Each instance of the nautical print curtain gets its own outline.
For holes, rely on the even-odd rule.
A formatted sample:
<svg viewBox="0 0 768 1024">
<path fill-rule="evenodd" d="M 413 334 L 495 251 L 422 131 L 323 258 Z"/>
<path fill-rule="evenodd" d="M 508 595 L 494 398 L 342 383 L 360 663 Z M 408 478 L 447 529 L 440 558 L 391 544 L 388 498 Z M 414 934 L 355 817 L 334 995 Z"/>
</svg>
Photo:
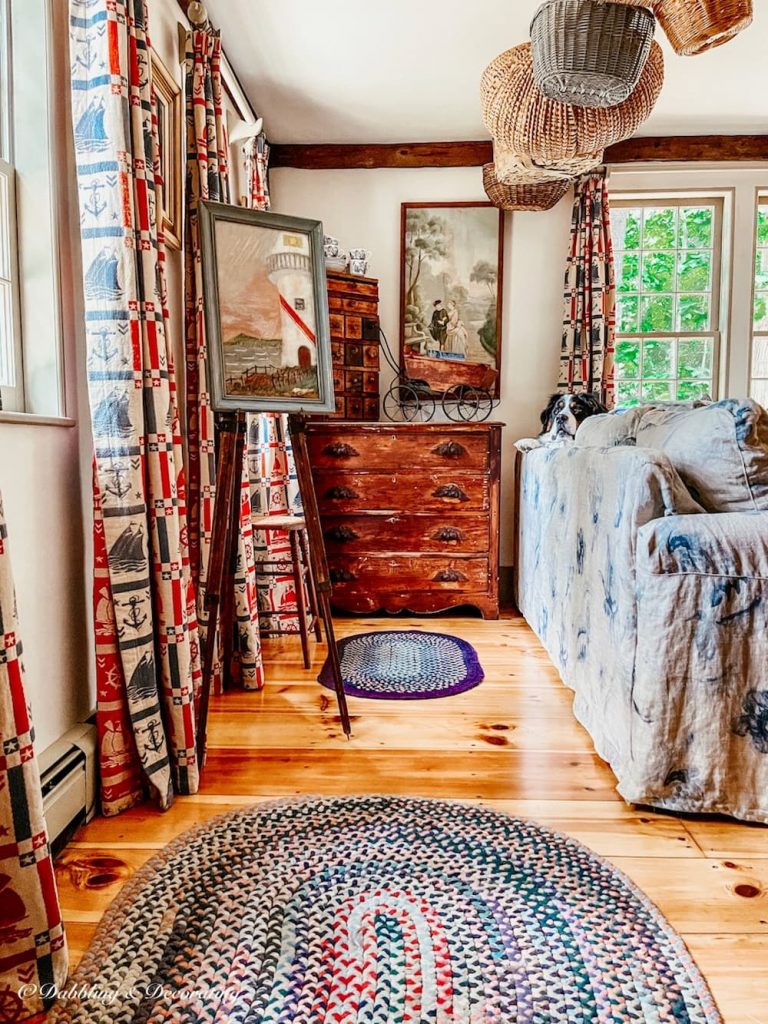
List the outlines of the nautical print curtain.
<svg viewBox="0 0 768 1024">
<path fill-rule="evenodd" d="M 219 648 L 218 623 L 208 623 L 204 602 L 211 543 L 216 475 L 214 415 L 211 408 L 208 375 L 198 205 L 201 200 L 229 202 L 228 142 L 222 104 L 221 43 L 218 33 L 205 29 L 195 29 L 188 34 L 186 60 L 187 188 L 187 214 L 185 228 L 186 277 L 185 287 L 188 443 L 190 486 L 190 548 L 197 593 L 201 637 Z M 242 687 L 261 690 L 264 684 L 255 573 L 248 459 L 244 457 L 241 478 L 240 524 L 233 601 L 237 633 L 234 655 L 237 663 L 229 667 Z M 217 655 L 214 686 L 220 688 L 222 667 Z"/>
<path fill-rule="evenodd" d="M 1 1020 L 17 1021 L 47 1009 L 54 1000 L 41 998 L 40 986 L 63 986 L 67 973 L 68 955 L 43 812 L 39 770 L 34 750 L 34 730 L 24 690 L 21 641 L 2 504 L 0 496 L 0 738 L 3 754 L 0 764 L 0 990 Z"/>
<path fill-rule="evenodd" d="M 614 262 L 606 172 L 602 170 L 580 178 L 575 190 L 569 249 L 565 273 L 563 330 L 559 386 L 562 390 L 595 392 L 610 409 L 614 403 L 615 287 Z"/>
<path fill-rule="evenodd" d="M 255 516 L 301 514 L 302 508 L 286 416 L 273 414 L 249 416 L 248 433 L 248 460 L 252 512 Z M 287 531 L 256 531 L 254 541 L 260 623 L 265 629 L 298 630 L 297 607 L 294 578 L 291 569 L 291 550 Z M 269 146 L 262 132 L 244 146 L 248 206 L 253 209 L 268 211 L 270 206 L 268 179 Z M 284 562 L 286 572 L 281 575 L 259 575 L 259 564 L 265 561 L 275 563 Z"/>
<path fill-rule="evenodd" d="M 186 540 L 186 491 L 166 303 L 163 241 L 159 230 L 156 190 L 159 161 L 157 125 L 154 117 L 146 0 L 71 0 L 71 84 L 83 261 L 89 395 L 94 443 L 94 600 L 102 810 L 111 816 L 143 800 L 147 783 L 160 808 L 171 806 L 174 791 L 194 794 L 199 782 L 195 746 L 195 697 L 200 685 L 199 649 L 195 605 Z"/>
</svg>

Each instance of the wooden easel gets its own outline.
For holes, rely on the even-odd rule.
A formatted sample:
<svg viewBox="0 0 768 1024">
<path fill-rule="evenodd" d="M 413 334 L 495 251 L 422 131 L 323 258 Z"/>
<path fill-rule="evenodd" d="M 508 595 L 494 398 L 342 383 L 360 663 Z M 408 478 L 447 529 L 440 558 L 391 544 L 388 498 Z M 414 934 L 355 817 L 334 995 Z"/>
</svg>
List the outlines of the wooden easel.
<svg viewBox="0 0 768 1024">
<path fill-rule="evenodd" d="M 221 609 L 222 664 L 228 673 L 232 654 L 233 632 L 232 581 L 237 555 L 240 474 L 245 450 L 246 421 L 245 412 L 217 413 L 219 440 L 216 485 L 211 544 L 205 600 L 209 629 L 214 629 Z M 330 605 L 331 584 L 317 502 L 307 449 L 304 416 L 290 415 L 289 429 L 306 523 L 310 559 L 324 625 L 338 706 L 344 734 L 349 738 L 352 732 Z M 211 691 L 213 683 L 214 643 L 205 643 L 197 742 L 198 766 L 203 767 L 207 742 L 207 726 Z"/>
</svg>

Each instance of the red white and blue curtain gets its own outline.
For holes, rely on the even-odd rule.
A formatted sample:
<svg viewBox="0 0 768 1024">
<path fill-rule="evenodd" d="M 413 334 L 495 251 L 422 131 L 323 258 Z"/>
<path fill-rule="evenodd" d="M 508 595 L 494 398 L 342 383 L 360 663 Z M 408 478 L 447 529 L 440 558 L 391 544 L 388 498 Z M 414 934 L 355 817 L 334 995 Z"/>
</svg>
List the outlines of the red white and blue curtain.
<svg viewBox="0 0 768 1024">
<path fill-rule="evenodd" d="M 286 415 L 249 416 L 248 445 L 248 459 L 252 513 L 256 516 L 303 514 Z M 258 602 L 261 626 L 270 630 L 278 629 L 286 632 L 298 629 L 295 583 L 291 568 L 291 554 L 288 534 L 284 531 L 257 531 L 254 536 Z M 248 142 L 243 149 L 247 188 L 247 205 L 253 209 L 269 211 L 270 203 L 268 179 L 269 147 L 263 133 Z M 285 574 L 264 576 L 259 574 L 259 564 L 265 561 L 284 564 Z"/>
<path fill-rule="evenodd" d="M 102 810 L 113 815 L 143 800 L 147 786 L 160 807 L 168 808 L 175 793 L 195 793 L 199 779 L 195 748 L 195 697 L 200 685 L 198 629 L 187 542 L 186 493 L 174 371 L 168 327 L 164 267 L 165 254 L 157 203 L 159 160 L 145 0 L 70 0 L 72 112 L 76 153 L 85 301 L 88 387 L 94 443 L 94 600 Z"/>
<path fill-rule="evenodd" d="M 0 1021 L 19 1021 L 52 1005 L 56 987 L 63 987 L 67 973 L 67 949 L 43 813 L 40 777 L 34 750 L 34 730 L 24 688 L 21 642 L 2 501 L 0 497 L 0 743 L 0 969 Z"/>
<path fill-rule="evenodd" d="M 615 273 L 606 170 L 602 169 L 581 178 L 576 185 L 564 287 L 564 311 L 559 388 L 567 392 L 581 391 L 594 392 L 610 409 L 615 401 L 614 366 L 615 332 Z"/>
<path fill-rule="evenodd" d="M 190 486 L 190 547 L 198 600 L 198 614 L 203 642 L 216 644 L 214 688 L 220 689 L 221 676 L 219 623 L 208 623 L 205 596 L 212 535 L 216 485 L 215 419 L 210 400 L 198 207 L 200 201 L 230 202 L 228 140 L 222 101 L 221 44 L 219 33 L 206 29 L 196 29 L 188 33 L 186 54 L 187 214 L 185 225 L 186 276 L 185 285 L 188 446 Z M 240 509 L 234 589 L 232 597 L 237 636 L 233 649 L 234 664 L 226 667 L 246 689 L 261 689 L 264 685 L 255 572 L 248 461 L 244 457 L 240 480 Z"/>
</svg>

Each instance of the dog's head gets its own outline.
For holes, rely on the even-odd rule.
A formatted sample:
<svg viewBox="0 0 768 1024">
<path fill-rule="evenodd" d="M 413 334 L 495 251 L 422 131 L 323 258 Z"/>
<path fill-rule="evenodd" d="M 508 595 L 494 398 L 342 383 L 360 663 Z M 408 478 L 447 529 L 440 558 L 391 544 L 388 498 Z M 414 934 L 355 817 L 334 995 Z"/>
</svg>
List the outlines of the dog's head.
<svg viewBox="0 0 768 1024">
<path fill-rule="evenodd" d="M 541 414 L 542 432 L 540 436 L 543 440 L 552 442 L 572 440 L 580 423 L 590 416 L 607 412 L 607 408 L 592 393 L 582 393 L 570 394 L 556 393 L 551 396 L 547 405 Z"/>
</svg>

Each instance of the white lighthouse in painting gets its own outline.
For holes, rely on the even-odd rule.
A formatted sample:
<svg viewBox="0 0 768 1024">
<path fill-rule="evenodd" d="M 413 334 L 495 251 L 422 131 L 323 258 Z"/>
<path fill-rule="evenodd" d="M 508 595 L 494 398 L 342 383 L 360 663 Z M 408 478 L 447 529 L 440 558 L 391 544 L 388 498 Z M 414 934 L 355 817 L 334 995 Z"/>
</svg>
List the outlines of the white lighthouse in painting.
<svg viewBox="0 0 768 1024">
<path fill-rule="evenodd" d="M 308 368 L 317 364 L 316 326 L 310 256 L 309 237 L 285 231 L 279 233 L 277 242 L 267 261 L 269 278 L 279 290 L 282 333 L 282 366 Z"/>
</svg>

